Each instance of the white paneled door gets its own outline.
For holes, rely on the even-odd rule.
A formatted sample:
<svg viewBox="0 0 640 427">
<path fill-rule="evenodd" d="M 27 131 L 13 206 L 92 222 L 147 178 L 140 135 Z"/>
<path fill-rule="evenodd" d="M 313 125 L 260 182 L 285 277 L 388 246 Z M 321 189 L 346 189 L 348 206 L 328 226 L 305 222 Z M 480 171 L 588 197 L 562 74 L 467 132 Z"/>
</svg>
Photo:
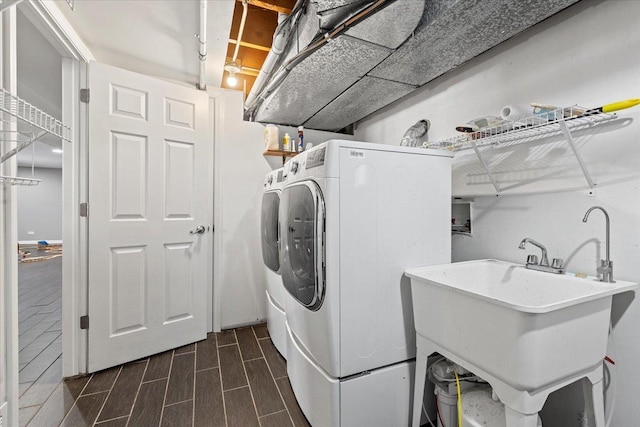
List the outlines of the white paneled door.
<svg viewBox="0 0 640 427">
<path fill-rule="evenodd" d="M 210 284 L 207 273 L 212 237 L 209 205 L 212 201 L 212 184 L 207 178 L 207 169 L 212 163 L 212 144 L 208 128 L 208 93 L 93 62 L 90 66 L 89 141 L 89 312 L 88 369 L 92 372 L 200 340 L 206 337 L 207 288 Z"/>
</svg>

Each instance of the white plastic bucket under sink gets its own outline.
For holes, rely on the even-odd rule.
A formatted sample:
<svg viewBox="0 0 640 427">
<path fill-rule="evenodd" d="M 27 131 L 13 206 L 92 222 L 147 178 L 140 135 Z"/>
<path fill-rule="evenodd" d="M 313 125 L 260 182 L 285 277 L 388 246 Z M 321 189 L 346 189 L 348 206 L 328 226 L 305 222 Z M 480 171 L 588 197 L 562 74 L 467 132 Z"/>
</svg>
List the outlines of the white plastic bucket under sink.
<svg viewBox="0 0 640 427">
<path fill-rule="evenodd" d="M 462 427 L 505 427 L 506 423 L 505 408 L 503 403 L 492 398 L 491 386 L 486 386 L 474 387 L 462 393 L 463 419 Z M 449 396 L 441 389 L 437 396 L 441 416 L 445 427 L 457 427 L 457 412 L 456 408 L 457 396 Z M 542 422 L 539 416 L 537 426 L 542 427 Z M 438 418 L 438 427 L 443 427 L 443 425 Z"/>
</svg>

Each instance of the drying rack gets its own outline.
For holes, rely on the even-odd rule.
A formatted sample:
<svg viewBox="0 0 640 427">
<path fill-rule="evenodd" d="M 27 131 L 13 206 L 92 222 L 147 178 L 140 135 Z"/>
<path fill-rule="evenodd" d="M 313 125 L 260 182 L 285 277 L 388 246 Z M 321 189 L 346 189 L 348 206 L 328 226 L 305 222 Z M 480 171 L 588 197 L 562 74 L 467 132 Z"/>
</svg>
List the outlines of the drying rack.
<svg viewBox="0 0 640 427">
<path fill-rule="evenodd" d="M 514 121 L 507 121 L 497 126 L 485 128 L 474 132 L 428 144 L 429 148 L 447 149 L 455 152 L 473 149 L 486 172 L 497 193 L 501 193 L 501 188 L 495 178 L 487 161 L 480 148 L 489 146 L 496 147 L 502 147 L 524 143 L 563 134 L 580 166 L 589 188 L 593 189 L 595 184 L 577 148 L 572 133 L 597 126 L 617 118 L 616 114 L 604 113 L 598 110 L 591 110 L 577 106 L 568 107 L 550 110 Z"/>
<path fill-rule="evenodd" d="M 13 148 L 4 153 L 0 158 L 0 164 L 16 155 L 21 151 L 30 146 L 44 135 L 48 134 L 58 137 L 67 142 L 71 142 L 71 129 L 58 120 L 29 103 L 12 94 L 4 89 L 0 89 L 0 144 L 12 144 Z M 40 179 L 8 176 L 0 176 L 0 184 L 11 185 L 38 185 Z"/>
</svg>

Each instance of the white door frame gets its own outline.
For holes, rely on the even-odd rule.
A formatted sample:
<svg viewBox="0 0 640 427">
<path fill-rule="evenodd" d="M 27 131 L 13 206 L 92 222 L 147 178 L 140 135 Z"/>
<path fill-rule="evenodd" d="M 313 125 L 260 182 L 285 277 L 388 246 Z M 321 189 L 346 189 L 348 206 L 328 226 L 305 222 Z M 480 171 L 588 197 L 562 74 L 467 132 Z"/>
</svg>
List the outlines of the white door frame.
<svg viewBox="0 0 640 427">
<path fill-rule="evenodd" d="M 64 142 L 63 167 L 63 240 L 64 244 L 62 286 L 63 376 L 71 376 L 86 372 L 87 333 L 79 328 L 79 317 L 87 312 L 87 220 L 79 216 L 79 204 L 87 200 L 87 107 L 79 101 L 79 89 L 86 86 L 87 81 L 86 64 L 96 59 L 54 3 L 41 0 L 21 2 L 20 9 L 45 36 L 63 57 L 62 72 L 62 122 L 72 128 L 72 139 L 71 143 Z"/>
<path fill-rule="evenodd" d="M 19 344 L 18 339 L 18 291 L 17 280 L 18 276 L 17 253 L 17 206 L 16 202 L 17 190 L 14 186 L 3 185 L 0 189 L 0 197 L 2 204 L 0 210 L 0 234 L 2 238 L 0 245 L 0 267 L 0 299 L 2 318 L 0 318 L 0 358 L 0 414 L 4 425 L 18 425 L 18 381 L 19 366 L 18 355 Z M 17 34 L 16 30 L 17 20 L 15 8 L 10 8 L 0 13 L 0 76 L 2 87 L 14 94 L 17 89 Z M 17 162 L 14 157 L 0 164 L 0 175 L 16 176 Z M 16 131 L 18 126 L 14 123 L 3 125 L 3 130 Z M 0 152 L 12 148 L 4 144 L 0 148 Z"/>
<path fill-rule="evenodd" d="M 62 121 L 73 128 L 72 143 L 66 143 L 63 159 L 63 238 L 66 246 L 63 258 L 63 300 L 72 302 L 63 305 L 62 321 L 65 332 L 63 336 L 63 376 L 76 375 L 86 369 L 86 334 L 80 334 L 78 313 L 87 304 L 81 295 L 86 286 L 86 260 L 81 249 L 86 246 L 86 227 L 82 227 L 76 214 L 79 201 L 86 192 L 86 162 L 81 160 L 81 154 L 86 152 L 86 138 L 80 131 L 86 128 L 86 109 L 81 106 L 78 94 L 84 78 L 83 68 L 87 61 L 93 60 L 93 56 L 54 4 L 35 0 L 21 3 L 20 10 L 34 24 L 52 44 L 63 58 Z M 6 187 L 2 191 L 5 204 L 0 215 L 4 226 L 2 243 L 2 263 L 5 267 L 1 281 L 5 292 L 0 301 L 5 317 L 0 323 L 0 337 L 6 346 L 2 346 L 6 357 L 6 375 L 0 396 L 0 406 L 6 398 L 7 407 L 2 408 L 3 425 L 18 425 L 19 388 L 17 291 L 18 287 L 17 266 L 17 215 L 16 188 Z M 2 66 L 5 71 L 3 86 L 15 95 L 17 88 L 17 45 L 15 41 L 17 33 L 16 5 L 2 12 L 3 28 L 2 40 L 7 42 L 13 52 L 7 51 Z M 5 169 L 16 169 L 16 163 L 15 159 L 7 162 Z"/>
<path fill-rule="evenodd" d="M 213 139 L 213 163 L 211 167 L 210 179 L 213 179 L 213 201 L 211 207 L 213 211 L 212 217 L 214 226 L 212 263 L 210 265 L 211 270 L 209 276 L 212 281 L 211 292 L 208 296 L 209 307 L 208 312 L 208 331 L 214 331 L 219 332 L 221 329 L 221 314 L 219 292 L 220 276 L 222 269 L 219 268 L 222 258 L 222 238 L 223 234 L 222 213 L 222 202 L 221 191 L 222 181 L 221 172 L 222 158 L 219 143 L 222 140 L 225 108 L 224 107 L 224 96 L 221 96 L 221 91 L 209 89 L 210 103 L 209 108 L 210 122 L 213 127 L 211 134 Z"/>
<path fill-rule="evenodd" d="M 63 376 L 70 376 L 86 372 L 87 332 L 79 329 L 79 317 L 87 312 L 87 253 L 88 225 L 86 219 L 79 216 L 79 204 L 87 199 L 87 171 L 86 126 L 80 123 L 86 123 L 86 105 L 79 102 L 79 89 L 86 80 L 86 63 L 64 57 L 62 65 L 63 88 L 62 93 L 62 122 L 72 128 L 72 142 L 64 147 L 63 160 L 63 241 L 64 247 L 62 273 L 62 326 Z"/>
</svg>

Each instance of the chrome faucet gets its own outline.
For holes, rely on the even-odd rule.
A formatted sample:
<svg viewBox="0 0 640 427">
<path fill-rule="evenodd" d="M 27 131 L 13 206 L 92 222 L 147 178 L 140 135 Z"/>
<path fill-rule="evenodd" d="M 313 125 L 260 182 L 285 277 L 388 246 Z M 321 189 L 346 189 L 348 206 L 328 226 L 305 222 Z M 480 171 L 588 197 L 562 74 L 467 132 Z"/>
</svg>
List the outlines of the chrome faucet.
<svg viewBox="0 0 640 427">
<path fill-rule="evenodd" d="M 542 253 L 542 257 L 540 262 L 539 265 L 544 266 L 549 266 L 549 263 L 547 255 L 547 250 L 545 246 L 534 240 L 529 238 L 525 238 L 520 242 L 519 247 L 519 249 L 525 249 L 525 244 L 530 243 L 535 246 L 536 246 L 541 249 Z M 537 265 L 537 261 L 536 259 L 536 263 Z"/>
<path fill-rule="evenodd" d="M 559 258 L 554 258 L 550 266 L 546 247 L 540 243 L 530 238 L 524 238 L 519 245 L 519 249 L 525 249 L 526 244 L 529 243 L 541 249 L 541 259 L 539 263 L 536 255 L 528 255 L 525 267 L 530 269 L 547 272 L 562 274 L 564 273 L 563 260 Z"/>
<path fill-rule="evenodd" d="M 600 259 L 600 264 L 597 268 L 597 273 L 598 271 L 600 281 L 604 282 L 615 283 L 615 280 L 613 280 L 613 264 L 610 258 L 610 221 L 609 216 L 606 210 L 599 206 L 593 206 L 587 210 L 583 219 L 583 222 L 586 223 L 590 214 L 593 210 L 598 209 L 602 211 L 605 217 L 606 227 L 606 239 L 605 243 L 606 251 L 605 259 Z"/>
</svg>

